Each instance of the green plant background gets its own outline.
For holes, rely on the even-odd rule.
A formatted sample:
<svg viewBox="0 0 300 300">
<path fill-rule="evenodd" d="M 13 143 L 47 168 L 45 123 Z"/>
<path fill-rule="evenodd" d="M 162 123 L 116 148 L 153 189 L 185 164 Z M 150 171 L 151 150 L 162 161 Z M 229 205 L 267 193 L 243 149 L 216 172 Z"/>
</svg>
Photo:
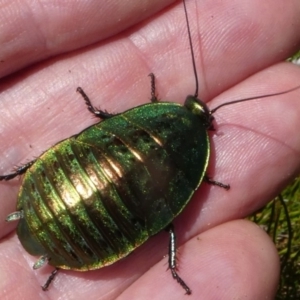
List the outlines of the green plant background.
<svg viewBox="0 0 300 300">
<path fill-rule="evenodd" d="M 297 177 L 284 191 L 259 211 L 252 215 L 249 219 L 256 223 L 268 233 L 276 245 L 280 257 L 281 265 L 281 273 L 280 282 L 275 300 L 293 300 L 300 299 L 300 177 Z M 300 64 L 300 50 L 290 58 L 287 60 L 297 64 Z"/>
<path fill-rule="evenodd" d="M 281 263 L 281 273 L 280 282 L 275 300 L 295 300 L 300 299 L 300 177 L 297 177 L 284 191 L 259 211 L 252 215 L 249 219 L 255 222 L 267 232 L 273 240 L 278 250 Z M 300 50 L 294 55 L 287 60 L 300 65 Z"/>
<path fill-rule="evenodd" d="M 281 276 L 277 294 L 275 300 L 300 299 L 300 224 L 299 220 L 300 216 L 300 177 L 298 177 L 277 197 L 262 209 L 249 218 L 260 226 L 270 235 L 277 247 L 281 263 Z"/>
</svg>

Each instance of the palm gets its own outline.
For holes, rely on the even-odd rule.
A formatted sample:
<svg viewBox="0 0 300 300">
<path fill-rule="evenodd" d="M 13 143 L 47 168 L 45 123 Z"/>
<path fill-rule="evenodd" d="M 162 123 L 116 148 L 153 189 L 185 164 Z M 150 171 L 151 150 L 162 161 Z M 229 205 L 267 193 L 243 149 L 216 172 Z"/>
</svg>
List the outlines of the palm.
<svg viewBox="0 0 300 300">
<path fill-rule="evenodd" d="M 194 82 L 181 0 L 157 14 L 152 14 L 173 1 L 153 1 L 146 7 L 131 7 L 125 2 L 114 0 L 116 7 L 108 6 L 106 1 L 85 1 L 85 6 L 71 5 L 65 17 L 60 14 L 68 9 L 67 5 L 59 9 L 48 1 L 44 9 L 31 7 L 30 13 L 21 7 L 25 17 L 20 23 L 4 23 L 2 32 L 20 43 L 5 42 L 1 47 L 1 76 L 12 75 L 2 80 L 0 136 L 1 173 L 7 173 L 14 166 L 27 162 L 58 141 L 78 132 L 95 121 L 88 112 L 76 89 L 80 84 L 91 98 L 94 105 L 113 113 L 120 112 L 149 100 L 150 90 L 148 73 L 156 73 L 159 98 L 182 103 L 186 95 L 194 92 Z M 300 105 L 297 91 L 286 95 L 227 107 L 216 113 L 216 132 L 212 134 L 212 156 L 208 174 L 215 179 L 232 185 L 229 192 L 203 184 L 182 215 L 175 222 L 179 241 L 179 272 L 194 292 L 190 299 L 231 299 L 247 295 L 247 299 L 260 299 L 274 295 L 278 273 L 278 259 L 273 246 L 266 235 L 259 228 L 241 219 L 266 203 L 299 171 L 300 143 L 298 136 Z M 299 1 L 292 0 L 287 8 L 279 1 L 253 1 L 248 3 L 237 1 L 208 2 L 198 1 L 196 14 L 194 1 L 189 1 L 188 5 L 200 83 L 200 94 L 203 99 L 210 99 L 230 88 L 226 93 L 209 103 L 210 108 L 218 103 L 244 97 L 282 91 L 299 84 L 300 72 L 295 66 L 278 62 L 294 51 L 300 40 L 298 23 L 300 11 Z M 33 258 L 24 251 L 13 232 L 13 225 L 4 222 L 6 215 L 15 210 L 16 195 L 21 181 L 1 182 L 1 231 L 3 239 L 0 245 L 1 275 L 1 299 L 45 299 L 80 299 L 87 297 L 94 299 L 182 299 L 184 292 L 167 271 L 167 259 L 162 256 L 167 253 L 168 238 L 166 233 L 159 234 L 127 258 L 109 267 L 88 273 L 61 272 L 47 293 L 40 290 L 52 268 L 46 267 L 39 271 L 32 271 Z M 37 63 L 22 72 L 13 72 L 34 63 Z M 146 15 L 153 16 L 139 24 Z M 199 29 L 202 39 L 194 33 Z M 0 14 L 7 14 L 2 6 Z"/>
</svg>

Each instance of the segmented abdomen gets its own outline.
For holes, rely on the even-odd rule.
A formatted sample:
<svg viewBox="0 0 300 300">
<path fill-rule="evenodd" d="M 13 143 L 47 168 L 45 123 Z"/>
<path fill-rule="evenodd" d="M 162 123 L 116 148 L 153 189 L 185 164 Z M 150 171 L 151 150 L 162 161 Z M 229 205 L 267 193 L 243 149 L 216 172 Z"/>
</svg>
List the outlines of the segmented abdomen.
<svg viewBox="0 0 300 300">
<path fill-rule="evenodd" d="M 207 142 L 206 130 L 201 128 L 197 119 L 183 107 L 175 104 L 158 103 L 138 107 L 94 125 L 79 134 L 56 145 L 43 154 L 26 173 L 19 196 L 18 209 L 24 211 L 24 217 L 18 225 L 18 235 L 26 250 L 31 254 L 48 255 L 51 264 L 61 268 L 68 268 L 80 270 L 94 269 L 111 263 L 128 254 L 151 236 L 166 227 L 184 207 L 202 179 L 208 158 L 208 150 L 204 153 L 203 147 Z"/>
</svg>

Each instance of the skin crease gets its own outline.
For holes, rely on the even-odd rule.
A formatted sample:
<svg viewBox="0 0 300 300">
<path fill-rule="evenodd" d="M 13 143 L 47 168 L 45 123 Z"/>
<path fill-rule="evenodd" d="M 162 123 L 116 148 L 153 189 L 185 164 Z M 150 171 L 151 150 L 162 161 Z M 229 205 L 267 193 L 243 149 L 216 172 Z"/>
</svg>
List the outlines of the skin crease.
<svg viewBox="0 0 300 300">
<path fill-rule="evenodd" d="M 17 192 L 21 183 L 20 179 L 0 183 L 0 231 L 2 239 L 0 245 L 0 299 L 7 299 L 141 299 L 273 299 L 276 291 L 279 273 L 278 256 L 268 236 L 257 226 L 242 219 L 264 205 L 300 171 L 300 142 L 298 130 L 300 123 L 300 90 L 288 94 L 225 107 L 215 114 L 215 132 L 211 132 L 212 152 L 208 173 L 214 179 L 231 185 L 230 191 L 203 184 L 184 211 L 174 222 L 178 237 L 178 255 L 179 273 L 193 291 L 192 296 L 185 296 L 183 290 L 172 278 L 167 268 L 167 254 L 168 236 L 164 231 L 151 239 L 127 258 L 109 267 L 86 273 L 61 271 L 47 293 L 43 292 L 40 287 L 46 281 L 52 268 L 47 266 L 37 271 L 31 270 L 36 258 L 29 255 L 21 246 L 14 232 L 15 224 L 5 223 L 5 217 L 15 210 Z M 10 1 L 0 3 L 1 30 L 0 69 L 2 76 L 0 87 L 0 174 L 9 173 L 14 166 L 30 161 L 58 141 L 79 132 L 96 121 L 87 110 L 83 101 L 75 90 L 80 85 L 90 97 L 95 106 L 113 113 L 120 112 L 150 100 L 149 72 L 156 73 L 158 97 L 162 99 L 182 103 L 188 93 L 194 93 L 194 81 L 183 9 L 181 1 L 70 1 Z M 300 1 L 266 0 L 240 1 L 236 0 L 202 1 L 187 0 L 200 86 L 199 95 L 212 108 L 225 101 L 287 90 L 300 84 L 300 71 L 298 67 L 280 62 L 299 48 L 300 36 L 299 30 Z"/>
</svg>

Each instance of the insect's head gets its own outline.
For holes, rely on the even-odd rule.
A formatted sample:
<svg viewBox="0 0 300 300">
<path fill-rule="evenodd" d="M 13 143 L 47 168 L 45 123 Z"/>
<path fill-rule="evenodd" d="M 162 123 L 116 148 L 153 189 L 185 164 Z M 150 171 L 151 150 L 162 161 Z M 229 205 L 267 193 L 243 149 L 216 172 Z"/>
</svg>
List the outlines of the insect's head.
<svg viewBox="0 0 300 300">
<path fill-rule="evenodd" d="M 213 127 L 212 123 L 214 119 L 214 118 L 206 103 L 199 99 L 195 96 L 190 95 L 186 98 L 184 106 L 189 110 L 195 115 L 199 116 L 202 120 L 204 126 L 208 129 L 213 129 Z"/>
<path fill-rule="evenodd" d="M 202 101 L 198 99 L 198 91 L 199 87 L 198 78 L 194 53 L 192 40 L 187 10 L 185 0 L 183 0 L 185 16 L 186 20 L 188 37 L 190 48 L 192 61 L 192 65 L 195 79 L 195 91 L 194 96 L 187 96 L 185 103 L 185 107 L 186 107 L 195 114 L 200 116 L 203 120 L 203 124 L 205 125 L 207 129 L 214 129 L 212 123 L 214 119 L 213 114 L 222 107 L 243 102 L 254 100 L 261 98 L 265 98 L 282 95 L 300 89 L 300 85 L 285 91 L 276 93 L 268 94 L 252 97 L 244 98 L 231 101 L 222 104 L 216 107 L 211 110 L 209 110 L 206 104 Z"/>
</svg>

